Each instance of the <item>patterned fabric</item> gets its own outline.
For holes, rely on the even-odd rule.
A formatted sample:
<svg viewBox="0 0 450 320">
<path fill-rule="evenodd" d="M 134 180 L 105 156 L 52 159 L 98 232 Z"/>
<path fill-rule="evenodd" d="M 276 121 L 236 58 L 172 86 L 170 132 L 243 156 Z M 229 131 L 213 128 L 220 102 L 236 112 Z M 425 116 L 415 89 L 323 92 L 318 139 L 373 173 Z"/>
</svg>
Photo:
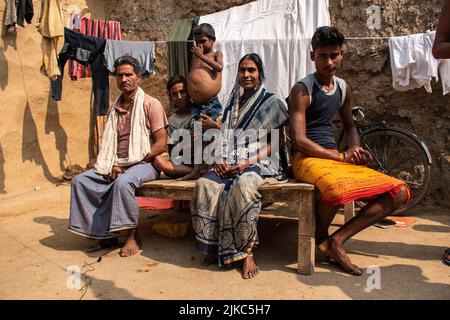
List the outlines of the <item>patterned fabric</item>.
<svg viewBox="0 0 450 320">
<path fill-rule="evenodd" d="M 408 202 L 411 197 L 411 192 L 408 186 L 402 181 L 379 172 L 364 166 L 358 166 L 347 163 L 327 159 L 304 157 L 298 153 L 294 155 L 293 164 L 293 173 L 297 180 L 315 185 L 321 192 L 321 201 L 326 204 L 331 205 L 341 205 L 354 200 L 363 199 L 369 199 L 381 194 L 388 192 L 395 198 L 397 194 L 404 185 L 408 192 Z"/>
<path fill-rule="evenodd" d="M 71 181 L 71 191 L 70 214 L 69 230 L 80 235 L 96 239 L 116 237 L 110 232 L 126 229 L 136 228 L 138 224 L 139 212 L 139 208 L 135 196 L 135 191 L 142 183 L 156 179 L 160 176 L 150 163 L 142 162 L 126 169 L 124 173 L 120 174 L 116 180 L 109 184 L 103 175 L 98 174 L 92 169 L 78 175 Z"/>
<path fill-rule="evenodd" d="M 240 101 L 240 97 L 239 86 L 235 86 L 226 107 L 224 111 L 223 120 L 224 138 L 222 146 L 222 153 L 227 158 L 229 163 L 233 164 L 255 154 L 262 146 L 259 141 L 266 141 L 270 143 L 272 130 L 281 128 L 288 118 L 288 111 L 286 103 L 273 94 L 268 92 L 262 85 L 247 101 Z M 283 150 L 280 145 L 276 146 L 272 145 L 273 152 L 270 160 L 259 161 L 256 165 L 261 168 L 263 176 L 272 176 L 281 174 L 282 170 L 280 163 L 280 154 Z M 272 132 L 280 134 L 280 130 Z M 240 142 L 248 140 L 244 145 Z M 259 134 L 258 138 L 252 134 Z M 266 130 L 264 134 L 260 129 Z M 279 143 L 279 139 L 273 139 Z"/>
<path fill-rule="evenodd" d="M 94 19 L 90 19 L 83 17 L 80 21 L 80 29 L 73 29 L 73 30 L 81 33 L 87 35 L 104 39 L 117 40 L 121 40 L 121 29 L 120 22 L 116 21 L 106 21 Z M 80 64 L 76 61 L 71 60 L 69 63 L 68 73 L 72 80 L 76 80 L 82 78 L 91 77 L 91 72 L 89 67 L 86 67 Z"/>
<path fill-rule="evenodd" d="M 265 183 L 265 177 L 278 175 L 279 164 L 267 165 L 258 162 L 249 167 L 234 178 L 223 179 L 219 177 L 212 171 L 203 177 L 197 180 L 193 195 L 191 211 L 197 248 L 204 254 L 218 257 L 219 265 L 229 264 L 246 258 L 258 244 L 257 223 L 261 207 L 261 196 L 258 191 L 259 187 Z M 232 93 L 229 103 L 224 113 L 225 120 L 222 130 L 233 129 L 277 129 L 288 119 L 287 106 L 278 98 L 261 88 L 240 107 L 236 94 L 237 90 Z M 228 163 L 232 164 L 239 160 L 237 151 L 224 150 L 227 154 Z M 234 131 L 227 134 L 229 141 L 236 143 L 242 132 Z M 249 157 L 249 152 L 244 153 L 240 157 Z M 234 123 L 233 119 L 238 119 Z"/>
<path fill-rule="evenodd" d="M 257 223 L 261 206 L 261 196 L 257 190 L 265 181 L 260 175 L 257 167 L 250 167 L 233 179 L 223 179 L 219 177 L 212 171 L 197 181 L 192 201 L 192 218 L 197 248 L 205 255 L 217 256 L 220 266 L 246 258 L 258 244 Z"/>
</svg>

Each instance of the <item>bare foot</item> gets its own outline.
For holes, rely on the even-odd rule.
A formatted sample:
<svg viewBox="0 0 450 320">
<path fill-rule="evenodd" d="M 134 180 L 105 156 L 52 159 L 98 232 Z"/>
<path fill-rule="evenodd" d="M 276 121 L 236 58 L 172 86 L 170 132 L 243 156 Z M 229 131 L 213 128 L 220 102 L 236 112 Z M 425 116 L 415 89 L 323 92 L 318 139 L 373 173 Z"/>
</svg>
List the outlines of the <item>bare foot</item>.
<svg viewBox="0 0 450 320">
<path fill-rule="evenodd" d="M 248 257 L 244 259 L 242 269 L 242 277 L 245 279 L 251 279 L 255 277 L 259 272 L 259 268 L 256 264 L 253 258 L 253 254 L 252 254 L 248 256 Z"/>
<path fill-rule="evenodd" d="M 91 253 L 105 249 L 114 248 L 118 246 L 118 238 L 110 238 L 106 239 L 101 239 L 96 245 L 92 246 L 89 247 L 86 251 L 87 253 Z"/>
<path fill-rule="evenodd" d="M 347 272 L 354 275 L 361 276 L 363 272 L 360 268 L 352 264 L 344 249 L 342 245 L 338 244 L 333 238 L 329 238 L 328 240 L 324 241 L 320 244 L 318 248 L 320 253 L 332 261 L 336 262 Z"/>
<path fill-rule="evenodd" d="M 133 229 L 129 231 L 129 234 L 124 246 L 121 249 L 119 253 L 121 257 L 128 257 L 133 255 L 137 253 L 140 247 L 140 241 L 137 229 Z"/>
<path fill-rule="evenodd" d="M 217 264 L 218 262 L 218 261 L 217 257 L 211 256 L 209 255 L 205 255 L 201 263 L 202 266 L 208 266 L 213 264 Z"/>
<path fill-rule="evenodd" d="M 192 171 L 183 177 L 176 180 L 182 181 L 187 180 L 196 180 L 200 178 L 201 176 L 200 172 L 195 170 Z"/>
</svg>

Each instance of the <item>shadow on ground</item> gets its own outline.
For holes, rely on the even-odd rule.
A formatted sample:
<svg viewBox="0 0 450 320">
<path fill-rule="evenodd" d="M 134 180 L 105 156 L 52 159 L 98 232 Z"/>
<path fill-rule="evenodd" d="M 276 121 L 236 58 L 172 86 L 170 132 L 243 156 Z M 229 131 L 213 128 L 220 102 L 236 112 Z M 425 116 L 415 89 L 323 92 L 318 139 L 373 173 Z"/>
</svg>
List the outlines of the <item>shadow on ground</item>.
<svg viewBox="0 0 450 320">
<path fill-rule="evenodd" d="M 261 217 L 259 224 L 260 248 L 255 250 L 255 258 L 262 271 L 278 270 L 296 274 L 297 252 L 297 220 L 293 219 Z M 140 232 L 143 244 L 141 255 L 157 262 L 171 264 L 184 268 L 194 268 L 226 271 L 214 266 L 204 267 L 200 265 L 201 256 L 196 250 L 191 229 L 183 238 L 169 238 L 158 235 L 152 229 L 153 223 L 159 219 L 164 219 L 164 216 L 155 219 L 148 211 L 142 210 L 140 218 Z M 424 244 L 409 244 L 401 242 L 386 242 L 352 239 L 346 243 L 346 250 L 351 254 L 374 258 L 389 259 L 386 257 L 394 257 L 417 260 L 440 261 L 444 247 Z M 49 216 L 42 216 L 34 219 L 36 223 L 49 225 L 52 235 L 39 241 L 43 245 L 59 251 L 84 251 L 90 246 L 96 243 L 96 240 L 90 240 L 72 233 L 67 228 L 69 219 L 61 219 Z M 321 255 L 316 255 L 317 269 L 324 268 L 330 270 L 332 274 L 338 274 L 342 271 L 338 266 L 324 264 Z M 118 249 L 111 249 L 98 251 L 93 253 L 85 253 L 89 257 L 94 258 L 114 253 L 110 252 Z M 436 226 L 418 225 L 421 232 L 436 232 Z M 445 227 L 439 226 L 439 230 L 445 231 Z M 318 272 L 313 278 L 321 277 Z M 190 215 L 186 215 L 187 220 Z"/>
</svg>

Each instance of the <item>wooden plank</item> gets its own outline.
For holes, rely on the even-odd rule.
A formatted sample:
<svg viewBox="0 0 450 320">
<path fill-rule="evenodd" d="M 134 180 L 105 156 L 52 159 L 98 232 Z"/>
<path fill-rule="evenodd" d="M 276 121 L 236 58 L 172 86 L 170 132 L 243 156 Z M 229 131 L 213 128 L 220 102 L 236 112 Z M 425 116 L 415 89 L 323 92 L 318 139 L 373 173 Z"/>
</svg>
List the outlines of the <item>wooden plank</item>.
<svg viewBox="0 0 450 320">
<path fill-rule="evenodd" d="M 259 191 L 262 196 L 262 200 L 265 202 L 287 202 L 296 201 L 298 200 L 298 196 L 297 192 L 288 191 L 282 190 L 270 190 L 260 189 Z M 311 192 L 309 191 L 305 191 L 303 190 L 299 192 Z"/>
<path fill-rule="evenodd" d="M 315 260 L 315 214 L 314 191 L 304 192 L 298 191 L 299 201 L 297 202 L 298 224 L 298 272 L 305 275 L 309 275 L 314 272 Z"/>
<path fill-rule="evenodd" d="M 305 275 L 310 275 L 314 273 L 315 261 L 315 240 L 308 237 L 299 236 L 298 241 L 298 273 Z"/>
<path fill-rule="evenodd" d="M 314 273 L 315 257 L 315 215 L 314 192 L 314 185 L 303 183 L 297 183 L 295 181 L 282 184 L 273 184 L 263 185 L 259 190 L 262 196 L 262 200 L 266 202 L 275 202 L 280 201 L 292 203 L 295 207 L 295 212 L 298 219 L 298 272 L 307 275 Z M 191 200 L 193 191 L 195 187 L 195 181 L 179 181 L 172 179 L 159 179 L 143 184 L 137 191 L 137 196 L 160 198 L 167 198 L 177 200 Z"/>
<path fill-rule="evenodd" d="M 138 189 L 136 193 L 137 196 L 145 197 L 158 198 L 164 198 L 176 200 L 191 200 L 192 198 L 192 192 L 186 192 L 183 190 L 166 190 L 163 188 L 153 188 L 151 189 Z"/>
<path fill-rule="evenodd" d="M 163 187 L 169 189 L 194 190 L 195 186 L 195 181 L 180 181 L 173 179 L 159 179 L 144 183 L 140 188 L 141 189 L 156 187 Z M 281 183 L 279 184 L 266 184 L 260 187 L 259 191 L 268 190 L 314 190 L 314 185 L 309 184 L 305 183 Z"/>
</svg>

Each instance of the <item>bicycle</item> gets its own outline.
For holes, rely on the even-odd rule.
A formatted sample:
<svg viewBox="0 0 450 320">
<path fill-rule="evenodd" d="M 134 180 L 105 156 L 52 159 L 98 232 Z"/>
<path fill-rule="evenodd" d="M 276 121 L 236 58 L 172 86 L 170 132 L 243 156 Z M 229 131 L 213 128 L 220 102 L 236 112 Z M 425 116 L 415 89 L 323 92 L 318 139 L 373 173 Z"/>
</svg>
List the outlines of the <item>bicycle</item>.
<svg viewBox="0 0 450 320">
<path fill-rule="evenodd" d="M 410 188 L 412 192 L 412 198 L 410 202 L 396 211 L 395 215 L 411 209 L 417 205 L 425 196 L 430 182 L 432 159 L 431 154 L 426 144 L 413 133 L 401 128 L 393 127 L 389 126 L 387 122 L 383 121 L 376 123 L 366 123 L 362 107 L 352 107 L 353 118 L 360 137 L 361 146 L 372 154 L 373 159 L 367 166 L 371 168 L 404 181 Z M 342 129 L 337 140 L 338 150 L 342 151 L 346 149 L 344 133 Z M 365 204 L 357 201 L 356 203 L 359 207 Z"/>
</svg>

